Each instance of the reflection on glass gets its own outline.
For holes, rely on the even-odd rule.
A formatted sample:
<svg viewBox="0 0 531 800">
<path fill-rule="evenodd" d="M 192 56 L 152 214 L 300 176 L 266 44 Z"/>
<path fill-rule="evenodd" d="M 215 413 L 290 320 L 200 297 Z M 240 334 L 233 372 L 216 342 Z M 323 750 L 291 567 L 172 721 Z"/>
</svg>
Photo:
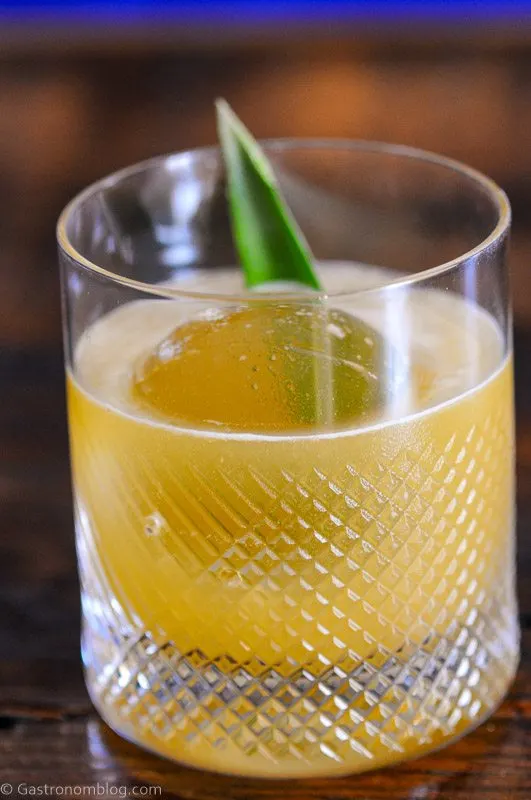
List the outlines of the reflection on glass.
<svg viewBox="0 0 531 800">
<path fill-rule="evenodd" d="M 280 777 L 341 774 L 375 768 L 439 747 L 480 723 L 502 699 L 517 665 L 518 639 L 513 570 L 513 441 L 512 374 L 504 248 L 509 216 L 504 197 L 488 180 L 448 162 L 393 148 L 289 144 L 271 149 L 272 162 L 299 187 L 292 207 L 306 226 L 328 296 L 317 303 L 306 294 L 269 295 L 244 293 L 239 269 L 228 267 L 227 230 L 212 210 L 219 167 L 212 151 L 150 162 L 86 193 L 65 212 L 59 227 L 64 272 L 69 410 L 84 621 L 83 654 L 89 689 L 99 711 L 116 731 L 156 752 L 195 767 L 244 775 Z M 195 256 L 177 283 L 168 271 L 159 224 L 190 177 L 204 205 L 199 229 L 196 212 L 174 224 L 194 233 Z M 343 227 L 340 245 L 326 210 L 316 215 L 313 204 L 320 191 L 335 194 L 343 207 L 363 208 L 365 237 Z M 127 265 L 92 231 L 110 192 L 122 222 L 117 235 L 129 237 Z M 444 235 L 428 211 L 438 192 Z M 440 269 L 423 272 L 443 252 L 455 261 Z M 123 214 L 142 203 L 142 214 Z"/>
</svg>

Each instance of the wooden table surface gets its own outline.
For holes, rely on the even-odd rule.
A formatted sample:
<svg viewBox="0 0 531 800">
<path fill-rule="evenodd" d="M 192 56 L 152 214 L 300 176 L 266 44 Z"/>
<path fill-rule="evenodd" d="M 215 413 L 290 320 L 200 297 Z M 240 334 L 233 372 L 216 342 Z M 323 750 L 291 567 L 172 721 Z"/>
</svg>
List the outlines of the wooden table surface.
<svg viewBox="0 0 531 800">
<path fill-rule="evenodd" d="M 521 329 L 516 334 L 519 502 L 519 584 L 524 646 L 520 671 L 512 691 L 497 713 L 474 733 L 438 754 L 381 772 L 343 779 L 284 782 L 263 782 L 212 776 L 176 767 L 118 739 L 98 720 L 88 699 L 82 680 L 78 643 L 79 606 L 72 525 L 61 354 L 57 347 L 3 351 L 0 366 L 4 400 L 0 407 L 0 524 L 1 536 L 0 581 L 0 793 L 15 797 L 30 796 L 29 787 L 39 787 L 50 796 L 65 796 L 64 786 L 92 786 L 102 798 L 121 796 L 139 786 L 151 784 L 162 788 L 159 796 L 188 798 L 340 800 L 531 800 L 531 358 L 531 330 Z"/>
</svg>

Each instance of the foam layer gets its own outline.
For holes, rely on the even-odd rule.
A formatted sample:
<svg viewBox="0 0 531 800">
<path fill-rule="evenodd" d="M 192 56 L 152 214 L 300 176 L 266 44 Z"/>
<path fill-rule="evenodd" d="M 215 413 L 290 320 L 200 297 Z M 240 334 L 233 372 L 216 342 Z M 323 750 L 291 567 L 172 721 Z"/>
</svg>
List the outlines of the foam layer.
<svg viewBox="0 0 531 800">
<path fill-rule="evenodd" d="M 397 419 L 453 399 L 486 380 L 500 364 L 503 349 L 500 331 L 493 319 L 484 310 L 456 295 L 434 290 L 416 288 L 406 292 L 376 291 L 346 299 L 333 299 L 333 306 L 362 319 L 381 333 L 400 352 L 406 369 L 413 364 L 428 371 L 432 377 L 419 399 L 418 394 L 404 391 L 393 406 L 386 409 L 385 418 Z M 133 368 L 150 354 L 179 325 L 190 318 L 218 311 L 210 302 L 180 300 L 145 300 L 128 303 L 99 319 L 82 336 L 76 349 L 75 374 L 82 388 L 98 400 L 117 410 L 145 418 L 147 413 L 134 405 L 130 390 Z M 357 274 L 357 283 L 360 289 L 381 285 L 386 275 L 380 270 L 338 264 L 325 270 L 327 289 L 335 293 L 348 280 L 351 286 L 354 269 Z M 241 274 L 236 269 L 214 274 L 199 273 L 185 285 L 187 289 L 214 293 L 222 289 L 226 293 L 241 291 Z"/>
</svg>

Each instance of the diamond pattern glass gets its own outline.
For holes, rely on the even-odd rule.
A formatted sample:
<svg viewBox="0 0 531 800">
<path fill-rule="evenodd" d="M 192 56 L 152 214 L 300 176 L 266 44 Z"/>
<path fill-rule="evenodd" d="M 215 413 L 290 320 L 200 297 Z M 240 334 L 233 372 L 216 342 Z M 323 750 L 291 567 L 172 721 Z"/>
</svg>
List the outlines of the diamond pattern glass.
<svg viewBox="0 0 531 800">
<path fill-rule="evenodd" d="M 197 456 L 177 471 L 174 448 L 196 447 L 198 442 L 150 441 L 149 448 L 127 428 L 127 448 L 119 420 L 112 421 L 79 394 L 70 405 L 78 434 L 73 450 L 78 496 L 77 526 L 84 601 L 83 650 L 92 696 L 107 721 L 131 738 L 181 761 L 241 773 L 290 775 L 354 771 L 403 759 L 411 752 L 432 749 L 479 723 L 502 698 L 516 665 L 518 642 L 513 591 L 510 366 L 457 407 L 350 440 L 282 445 L 284 458 L 268 457 L 263 444 L 226 447 L 224 464 Z M 154 615 L 150 586 L 158 597 Z"/>
<path fill-rule="evenodd" d="M 265 145 L 272 168 L 314 255 L 326 295 L 245 292 L 224 208 L 223 167 L 215 149 L 178 154 L 133 166 L 89 188 L 66 208 L 58 225 L 63 285 L 68 400 L 78 553 L 83 609 L 82 653 L 88 687 L 98 711 L 117 732 L 152 751 L 193 767 L 250 776 L 325 776 L 377 768 L 438 748 L 480 724 L 502 700 L 517 667 L 519 635 L 514 589 L 514 449 L 510 306 L 505 254 L 511 213 L 504 192 L 474 170 L 428 153 L 379 144 L 290 141 Z"/>
</svg>

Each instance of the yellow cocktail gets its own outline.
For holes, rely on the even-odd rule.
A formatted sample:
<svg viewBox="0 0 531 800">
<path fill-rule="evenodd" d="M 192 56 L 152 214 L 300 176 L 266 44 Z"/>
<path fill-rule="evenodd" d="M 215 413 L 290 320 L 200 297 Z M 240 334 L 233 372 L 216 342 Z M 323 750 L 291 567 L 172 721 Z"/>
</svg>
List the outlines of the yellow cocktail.
<svg viewBox="0 0 531 800">
<path fill-rule="evenodd" d="M 454 294 L 419 288 L 405 295 L 393 321 L 380 293 L 333 304 L 345 317 L 373 327 L 403 356 L 405 376 L 392 400 L 361 421 L 321 427 L 297 426 L 297 406 L 292 403 L 288 414 L 280 387 L 292 381 L 298 397 L 296 353 L 287 373 L 264 337 L 266 312 L 225 310 L 216 315 L 207 307 L 191 319 L 177 301 L 142 300 L 123 305 L 88 327 L 76 347 L 68 387 L 79 550 L 84 600 L 84 653 L 89 687 L 97 707 L 110 724 L 138 743 L 189 765 L 242 774 L 285 776 L 344 773 L 380 766 L 437 747 L 481 721 L 500 701 L 516 666 L 518 642 L 513 593 L 513 492 L 512 365 L 497 324 L 485 311 Z M 138 389 L 148 364 L 147 388 L 156 388 L 149 406 Z M 345 277 L 340 266 L 327 269 L 327 281 L 341 285 Z M 341 339 L 344 334 L 334 321 L 328 333 Z M 218 278 L 225 286 L 237 278 L 229 273 Z M 179 372 L 184 356 L 193 367 Z M 358 267 L 360 286 L 369 273 Z M 210 335 L 221 319 L 223 330 Z"/>
</svg>

